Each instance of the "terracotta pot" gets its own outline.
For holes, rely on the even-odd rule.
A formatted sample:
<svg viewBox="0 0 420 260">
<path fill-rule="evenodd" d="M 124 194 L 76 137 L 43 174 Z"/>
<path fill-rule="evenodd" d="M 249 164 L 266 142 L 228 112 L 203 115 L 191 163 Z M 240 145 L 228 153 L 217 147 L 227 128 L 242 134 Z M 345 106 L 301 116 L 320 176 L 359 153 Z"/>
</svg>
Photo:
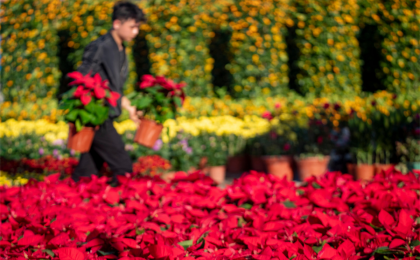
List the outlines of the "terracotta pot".
<svg viewBox="0 0 420 260">
<path fill-rule="evenodd" d="M 320 176 L 326 173 L 329 160 L 330 160 L 330 156 L 324 156 L 323 158 L 313 157 L 306 158 L 302 159 L 296 159 L 300 180 L 304 180 L 312 176 Z"/>
<path fill-rule="evenodd" d="M 354 177 L 356 176 L 355 172 L 356 168 L 356 164 L 351 163 L 347 163 L 347 170 L 348 174 L 352 175 Z"/>
<path fill-rule="evenodd" d="M 218 184 L 222 184 L 225 180 L 226 170 L 226 166 L 211 166 L 209 169 L 209 176 Z"/>
<path fill-rule="evenodd" d="M 163 126 L 162 124 L 159 124 L 152 120 L 146 119 L 141 119 L 137 130 L 134 139 L 135 142 L 139 143 L 139 144 L 149 148 L 152 148 L 162 132 Z"/>
<path fill-rule="evenodd" d="M 374 170 L 375 166 L 374 165 L 364 164 L 360 164 L 355 166 L 355 176 L 356 180 L 368 181 L 369 180 L 373 179 L 374 174 Z"/>
<path fill-rule="evenodd" d="M 292 157 L 290 156 L 267 156 L 263 158 L 267 169 L 267 173 L 271 174 L 278 177 L 282 179 L 282 178 L 286 177 L 288 181 L 294 180 L 293 179 L 293 171 L 291 165 L 292 161 Z"/>
<path fill-rule="evenodd" d="M 76 128 L 73 123 L 69 123 L 69 132 L 67 144 L 67 148 L 70 149 L 84 153 L 89 151 L 95 134 L 95 128 L 91 127 L 84 127 L 78 132 L 77 133 Z"/>
<path fill-rule="evenodd" d="M 247 171 L 249 167 L 248 166 L 249 161 L 246 155 L 237 155 L 235 156 L 230 157 L 227 159 L 226 170 L 228 172 L 237 173 L 242 172 L 240 173 Z"/>
<path fill-rule="evenodd" d="M 262 157 L 260 156 L 251 156 L 251 169 L 260 172 L 266 172 L 265 163 Z"/>
<path fill-rule="evenodd" d="M 375 175 L 381 173 L 382 171 L 386 171 L 390 168 L 396 166 L 393 164 L 375 164 L 375 168 L 374 173 Z"/>
<path fill-rule="evenodd" d="M 202 157 L 200 160 L 198 167 L 200 169 L 204 169 L 206 167 L 208 160 L 208 158 L 206 157 Z"/>
</svg>

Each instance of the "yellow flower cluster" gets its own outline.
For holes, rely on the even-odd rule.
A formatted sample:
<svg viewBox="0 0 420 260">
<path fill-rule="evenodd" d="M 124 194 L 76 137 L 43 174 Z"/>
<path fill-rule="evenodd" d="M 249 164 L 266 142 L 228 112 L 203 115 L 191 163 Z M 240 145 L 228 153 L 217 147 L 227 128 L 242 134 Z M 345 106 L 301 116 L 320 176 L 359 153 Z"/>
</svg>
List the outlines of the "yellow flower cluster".
<svg viewBox="0 0 420 260">
<path fill-rule="evenodd" d="M 230 116 L 206 117 L 202 117 L 195 119 L 190 119 L 183 117 L 178 118 L 175 120 L 167 120 L 164 124 L 164 128 L 162 134 L 162 140 L 167 143 L 181 130 L 194 136 L 204 133 L 213 133 L 220 136 L 229 135 L 236 135 L 245 138 L 250 138 L 269 130 L 272 124 L 276 125 L 280 124 L 278 120 L 273 120 L 271 124 L 266 120 L 258 116 L 249 115 L 241 119 Z M 68 126 L 65 122 L 61 121 L 57 123 L 51 123 L 45 120 L 27 121 L 17 121 L 12 118 L 0 124 L 0 138 L 5 137 L 17 137 L 23 134 L 29 134 L 33 133 L 40 136 L 44 136 L 48 142 L 53 142 L 58 139 L 65 140 L 68 138 Z M 121 122 L 114 122 L 114 126 L 119 134 L 123 134 L 127 131 L 135 131 L 138 127 L 132 120 L 126 120 Z"/>
<path fill-rule="evenodd" d="M 0 187 L 7 186 L 5 187 L 18 186 L 25 185 L 28 181 L 28 179 L 18 176 L 17 178 L 13 179 L 8 176 L 7 173 L 0 171 Z"/>
</svg>

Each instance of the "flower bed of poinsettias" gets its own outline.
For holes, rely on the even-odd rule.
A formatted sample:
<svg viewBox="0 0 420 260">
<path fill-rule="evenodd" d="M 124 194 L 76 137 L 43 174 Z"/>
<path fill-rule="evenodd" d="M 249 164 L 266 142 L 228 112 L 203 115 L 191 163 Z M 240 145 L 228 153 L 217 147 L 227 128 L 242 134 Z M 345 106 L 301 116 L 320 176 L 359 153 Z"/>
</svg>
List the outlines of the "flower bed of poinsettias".
<svg viewBox="0 0 420 260">
<path fill-rule="evenodd" d="M 405 175 L 395 171 L 378 174 L 373 181 L 367 184 L 352 180 L 350 176 L 337 173 L 328 173 L 320 179 L 311 178 L 299 186 L 272 176 L 254 172 L 242 176 L 224 190 L 219 189 L 211 179 L 197 172 L 187 176 L 180 172 L 171 183 L 166 183 L 156 176 L 133 179 L 121 177 L 122 186 L 114 188 L 107 186 L 105 178 L 87 178 L 76 184 L 69 179 L 59 180 L 59 175 L 51 175 L 42 182 L 32 180 L 22 187 L 0 188 L 1 235 L 0 254 L 6 259 L 215 259 L 415 259 L 420 255 L 420 198 L 420 186 L 418 173 L 409 173 Z"/>
</svg>

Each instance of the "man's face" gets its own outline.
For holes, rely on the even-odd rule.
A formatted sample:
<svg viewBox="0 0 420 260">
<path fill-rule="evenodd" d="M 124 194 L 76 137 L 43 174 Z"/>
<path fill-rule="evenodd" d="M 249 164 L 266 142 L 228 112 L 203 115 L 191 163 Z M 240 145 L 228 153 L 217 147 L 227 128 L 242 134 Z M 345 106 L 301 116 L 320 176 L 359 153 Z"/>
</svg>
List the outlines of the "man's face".
<svg viewBox="0 0 420 260">
<path fill-rule="evenodd" d="M 139 21 L 137 24 L 134 19 L 130 19 L 123 22 L 119 20 L 115 20 L 113 24 L 114 28 L 114 29 L 118 34 L 124 41 L 131 41 L 136 37 L 139 32 L 139 28 L 140 24 Z"/>
</svg>

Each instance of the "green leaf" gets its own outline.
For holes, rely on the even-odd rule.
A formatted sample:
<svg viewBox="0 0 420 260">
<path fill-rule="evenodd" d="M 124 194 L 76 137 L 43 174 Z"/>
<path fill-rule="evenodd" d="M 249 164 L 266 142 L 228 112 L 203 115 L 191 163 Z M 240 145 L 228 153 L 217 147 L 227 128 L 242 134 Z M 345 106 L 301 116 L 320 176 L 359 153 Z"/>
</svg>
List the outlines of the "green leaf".
<svg viewBox="0 0 420 260">
<path fill-rule="evenodd" d="M 84 110 L 80 110 L 79 114 L 81 119 L 82 124 L 85 125 L 90 122 L 91 122 L 93 118 L 94 120 L 94 116 L 90 114 Z"/>
<path fill-rule="evenodd" d="M 177 106 L 178 107 L 182 107 L 182 102 L 181 98 L 177 97 L 174 97 L 174 101 Z"/>
<path fill-rule="evenodd" d="M 136 232 L 137 235 L 141 235 L 145 233 L 145 229 L 143 228 L 139 229 L 137 229 Z"/>
<path fill-rule="evenodd" d="M 50 222 L 51 225 L 55 220 L 56 222 L 56 218 L 53 218 Z"/>
<path fill-rule="evenodd" d="M 137 108 L 137 109 L 142 110 L 146 108 L 152 104 L 153 100 L 152 98 L 148 96 L 146 96 L 142 97 L 143 98 L 137 100 L 137 102 L 135 102 L 135 104 Z"/>
<path fill-rule="evenodd" d="M 312 249 L 317 253 L 319 253 L 322 249 L 324 245 L 320 245 L 322 246 L 313 246 Z"/>
<path fill-rule="evenodd" d="M 45 249 L 41 251 L 44 252 L 51 256 L 51 257 L 55 257 L 55 255 L 53 251 L 49 249 Z"/>
<path fill-rule="evenodd" d="M 244 219 L 245 218 L 241 217 L 238 219 L 238 227 L 242 227 L 245 226 L 246 222 L 247 223 Z"/>
<path fill-rule="evenodd" d="M 283 203 L 286 208 L 296 208 L 296 206 L 293 202 L 289 201 L 284 201 Z"/>
<path fill-rule="evenodd" d="M 77 133 L 78 132 L 83 128 L 83 127 L 80 121 L 80 119 L 77 119 L 75 123 Z"/>
<path fill-rule="evenodd" d="M 299 195 L 302 195 L 306 192 L 304 190 L 298 189 L 297 192 Z"/>
<path fill-rule="evenodd" d="M 400 182 L 398 185 L 399 188 L 405 187 L 403 186 L 405 185 L 404 182 Z"/>
<path fill-rule="evenodd" d="M 411 242 L 410 246 L 412 247 L 419 246 L 420 245 L 420 241 L 419 240 L 415 240 Z"/>
<path fill-rule="evenodd" d="M 322 188 L 321 187 L 318 183 L 314 182 L 313 181 L 312 185 L 314 188 L 318 189 Z"/>
<path fill-rule="evenodd" d="M 182 241 L 178 243 L 178 244 L 184 248 L 184 250 L 186 250 L 193 245 L 193 240 L 184 240 L 186 241 Z"/>
<path fill-rule="evenodd" d="M 75 109 L 71 111 L 65 116 L 65 119 L 70 122 L 75 122 L 80 110 L 81 109 Z"/>
<path fill-rule="evenodd" d="M 93 103 L 95 102 L 90 102 L 87 106 L 83 107 L 85 108 L 87 112 L 94 113 L 95 113 L 98 108 L 98 107 L 102 107 L 100 105 Z"/>
<path fill-rule="evenodd" d="M 240 206 L 238 207 L 246 209 L 251 209 L 252 207 L 252 205 L 248 203 L 245 203 Z"/>
<path fill-rule="evenodd" d="M 394 252 L 394 251 L 389 249 L 389 248 L 385 246 L 386 247 L 380 247 L 375 250 L 374 254 L 393 254 Z"/>
</svg>

